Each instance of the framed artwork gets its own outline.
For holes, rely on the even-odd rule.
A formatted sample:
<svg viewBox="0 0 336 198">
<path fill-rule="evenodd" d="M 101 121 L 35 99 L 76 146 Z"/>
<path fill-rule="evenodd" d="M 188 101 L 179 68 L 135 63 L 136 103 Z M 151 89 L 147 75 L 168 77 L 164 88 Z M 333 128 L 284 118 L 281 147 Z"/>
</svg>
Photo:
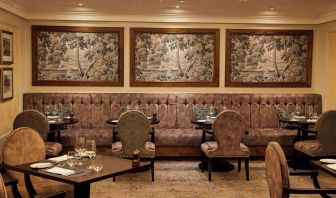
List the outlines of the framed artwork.
<svg viewBox="0 0 336 198">
<path fill-rule="evenodd" d="M 8 31 L 2 30 L 1 31 L 1 63 L 4 64 L 13 64 L 13 33 Z"/>
<path fill-rule="evenodd" d="M 230 87 L 311 87 L 312 63 L 313 35 L 313 30 L 262 30 L 228 29 L 226 32 L 226 53 L 225 76 L 225 86 Z"/>
<path fill-rule="evenodd" d="M 14 94 L 13 91 L 13 68 L 2 68 L 1 71 L 1 99 L 2 101 L 6 101 L 12 99 Z"/>
<path fill-rule="evenodd" d="M 113 27 L 84 27 L 62 26 L 32 26 L 32 82 L 33 86 L 123 86 L 124 70 L 123 66 L 124 53 L 123 44 L 124 32 L 123 28 Z"/>
<path fill-rule="evenodd" d="M 165 87 L 219 87 L 219 45 L 220 33 L 219 29 L 181 29 L 159 28 L 130 28 L 130 40 L 131 44 L 130 49 L 130 86 Z"/>
</svg>

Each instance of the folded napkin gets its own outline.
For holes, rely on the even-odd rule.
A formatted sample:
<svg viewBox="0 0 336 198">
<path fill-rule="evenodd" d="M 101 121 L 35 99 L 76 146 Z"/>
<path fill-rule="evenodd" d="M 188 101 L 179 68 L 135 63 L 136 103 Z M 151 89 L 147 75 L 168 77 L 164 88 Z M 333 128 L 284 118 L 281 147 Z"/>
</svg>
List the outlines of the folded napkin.
<svg viewBox="0 0 336 198">
<path fill-rule="evenodd" d="M 336 170 L 336 164 L 328 164 L 327 167 L 331 169 Z"/>
<path fill-rule="evenodd" d="M 48 160 L 56 162 L 59 162 L 64 161 L 68 159 L 68 156 L 66 155 L 64 155 L 62 156 L 50 158 Z"/>
<path fill-rule="evenodd" d="M 52 167 L 54 168 L 46 169 L 45 171 L 50 173 L 57 174 L 64 176 L 67 176 L 72 175 L 76 173 L 74 170 L 71 170 L 59 167 Z"/>
<path fill-rule="evenodd" d="M 48 123 L 56 123 L 56 121 L 54 120 L 48 120 Z"/>
<path fill-rule="evenodd" d="M 307 122 L 316 122 L 318 120 L 314 119 L 307 119 Z"/>
</svg>

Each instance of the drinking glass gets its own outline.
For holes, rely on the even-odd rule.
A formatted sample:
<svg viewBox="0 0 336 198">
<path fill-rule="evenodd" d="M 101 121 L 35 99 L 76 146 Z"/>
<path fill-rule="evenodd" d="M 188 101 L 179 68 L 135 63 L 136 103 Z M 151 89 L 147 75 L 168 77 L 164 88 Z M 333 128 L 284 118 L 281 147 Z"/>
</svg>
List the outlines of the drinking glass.
<svg viewBox="0 0 336 198">
<path fill-rule="evenodd" d="M 48 117 L 50 115 L 51 111 L 51 109 L 49 105 L 46 105 L 44 111 L 45 109 L 45 116 Z"/>
<path fill-rule="evenodd" d="M 87 140 L 85 144 L 85 148 L 86 150 L 85 152 L 86 154 L 90 159 L 91 164 L 88 167 L 88 169 L 93 169 L 92 163 L 92 159 L 96 156 L 96 145 L 94 140 Z"/>
<path fill-rule="evenodd" d="M 72 167 L 76 165 L 76 152 L 74 151 L 68 151 L 68 155 L 67 153 L 68 157 L 66 163 L 70 166 Z"/>
<path fill-rule="evenodd" d="M 300 116 L 301 114 L 301 107 L 300 106 L 296 106 L 295 113 L 296 116 Z"/>
<path fill-rule="evenodd" d="M 80 159 L 83 155 L 85 151 L 85 138 L 83 137 L 76 137 L 75 144 L 75 150 L 78 154 L 78 155 Z"/>
<path fill-rule="evenodd" d="M 309 120 L 311 117 L 312 119 L 313 110 L 313 106 L 308 106 L 307 112 Z"/>
<path fill-rule="evenodd" d="M 92 165 L 92 170 L 94 170 L 96 172 L 100 172 L 103 168 L 103 163 L 102 156 L 97 156 L 92 160 L 92 164 L 91 167 Z"/>
</svg>

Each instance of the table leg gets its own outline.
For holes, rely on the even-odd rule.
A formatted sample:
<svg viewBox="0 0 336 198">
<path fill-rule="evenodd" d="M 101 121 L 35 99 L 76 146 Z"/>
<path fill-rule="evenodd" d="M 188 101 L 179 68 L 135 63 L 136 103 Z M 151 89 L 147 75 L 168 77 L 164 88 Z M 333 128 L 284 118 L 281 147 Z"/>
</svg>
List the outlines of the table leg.
<svg viewBox="0 0 336 198">
<path fill-rule="evenodd" d="M 112 132 L 112 143 L 115 143 L 116 141 L 116 133 L 117 135 L 116 127 L 113 127 Z"/>
<path fill-rule="evenodd" d="M 206 133 L 204 128 L 202 131 L 202 136 L 201 143 L 204 143 L 205 141 Z"/>
<path fill-rule="evenodd" d="M 321 189 L 317 176 L 313 175 L 312 174 L 311 178 L 313 182 L 315 188 L 317 189 Z M 332 198 L 330 196 L 324 193 L 319 194 L 322 196 L 320 197 L 327 198 Z"/>
<path fill-rule="evenodd" d="M 74 188 L 74 198 L 89 198 L 90 196 L 90 184 L 88 183 L 89 184 L 85 184 L 75 185 Z"/>
<path fill-rule="evenodd" d="M 35 197 L 37 194 L 36 190 L 35 190 L 31 181 L 30 176 L 29 174 L 24 174 L 24 179 L 26 188 L 28 193 L 30 197 Z"/>
<path fill-rule="evenodd" d="M 153 126 L 151 129 L 150 136 L 151 134 L 151 142 L 154 143 L 155 143 L 155 131 Z"/>
<path fill-rule="evenodd" d="M 301 128 L 301 140 L 307 140 L 308 138 L 308 125 L 303 125 Z"/>
</svg>

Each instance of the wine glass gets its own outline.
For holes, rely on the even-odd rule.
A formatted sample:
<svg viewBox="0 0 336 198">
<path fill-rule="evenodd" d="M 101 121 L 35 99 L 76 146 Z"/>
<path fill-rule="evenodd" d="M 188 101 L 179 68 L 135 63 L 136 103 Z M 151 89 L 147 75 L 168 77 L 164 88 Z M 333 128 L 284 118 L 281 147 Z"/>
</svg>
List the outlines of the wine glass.
<svg viewBox="0 0 336 198">
<path fill-rule="evenodd" d="M 90 169 L 94 168 L 92 166 L 92 160 L 96 155 L 96 147 L 95 140 L 87 140 L 85 144 L 85 148 L 86 150 L 85 152 L 87 156 L 91 159 L 91 165 L 88 166 L 89 170 Z"/>
<path fill-rule="evenodd" d="M 308 116 L 308 118 L 312 118 L 313 110 L 313 106 L 308 106 L 307 112 Z"/>
<path fill-rule="evenodd" d="M 51 111 L 51 109 L 49 105 L 46 105 L 44 109 L 45 111 L 45 116 L 48 117 L 50 115 Z"/>
<path fill-rule="evenodd" d="M 103 161 L 102 156 L 98 156 L 92 160 L 92 170 L 94 170 L 96 172 L 100 172 L 103 168 Z"/>
<path fill-rule="evenodd" d="M 74 151 L 68 151 L 67 157 L 67 161 L 66 163 L 71 167 L 75 166 L 76 164 L 76 152 Z"/>
<path fill-rule="evenodd" d="M 296 116 L 300 116 L 301 112 L 301 107 L 300 106 L 296 106 L 295 113 Z"/>
<path fill-rule="evenodd" d="M 76 137 L 75 144 L 75 150 L 78 154 L 80 160 L 83 155 L 86 149 L 85 148 L 85 138 L 83 137 Z"/>
</svg>

